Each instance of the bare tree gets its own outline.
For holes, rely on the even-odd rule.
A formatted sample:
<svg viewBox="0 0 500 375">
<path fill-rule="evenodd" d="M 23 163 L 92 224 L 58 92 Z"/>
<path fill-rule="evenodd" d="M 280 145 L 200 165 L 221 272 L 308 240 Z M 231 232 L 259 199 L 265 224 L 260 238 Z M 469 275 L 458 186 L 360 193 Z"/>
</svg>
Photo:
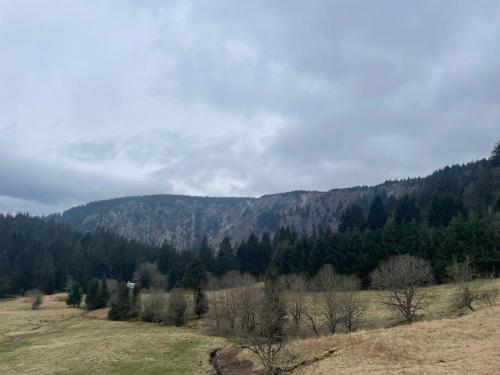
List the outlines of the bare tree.
<svg viewBox="0 0 500 375">
<path fill-rule="evenodd" d="M 305 315 L 307 307 L 307 278 L 303 275 L 294 275 L 287 275 L 284 282 L 288 289 L 285 297 L 285 301 L 288 314 L 291 317 L 293 326 L 293 333 L 296 335 L 300 335 L 301 331 L 301 323 Z"/>
<path fill-rule="evenodd" d="M 329 264 L 323 266 L 316 276 L 317 284 L 321 292 L 321 312 L 328 330 L 332 334 L 336 333 L 336 328 L 342 317 L 341 312 L 341 307 L 339 303 L 339 292 L 341 288 L 341 277 L 335 273 L 334 268 Z"/>
<path fill-rule="evenodd" d="M 424 297 L 418 292 L 417 287 L 428 284 L 433 280 L 430 266 L 428 262 L 420 258 L 405 254 L 393 257 L 382 263 L 371 273 L 372 287 L 386 291 L 386 296 L 382 304 L 400 314 L 408 324 L 412 323 L 417 312 L 425 307 Z"/>
<path fill-rule="evenodd" d="M 252 352 L 258 357 L 268 375 L 276 373 L 276 361 L 278 353 L 280 352 L 284 345 L 286 337 L 284 330 L 284 326 L 286 313 L 282 295 L 282 288 L 277 281 L 268 281 L 261 292 L 257 312 L 255 329 L 251 331 L 240 332 L 235 338 L 235 340 L 239 346 Z"/>
<path fill-rule="evenodd" d="M 476 276 L 477 273 L 469 257 L 465 257 L 464 261 L 460 263 L 456 261 L 450 266 L 447 269 L 447 274 L 456 284 L 456 289 L 453 301 L 454 306 L 458 311 L 463 312 L 467 309 L 474 311 L 472 304 L 479 297 L 477 293 L 472 290 L 470 283 Z"/>
<path fill-rule="evenodd" d="M 223 330 L 231 333 L 236 329 L 240 306 L 239 292 L 238 289 L 241 285 L 242 281 L 242 277 L 240 273 L 231 271 L 224 276 L 221 284 L 222 288 L 220 295 L 221 301 L 220 316 L 224 325 Z"/>
<path fill-rule="evenodd" d="M 222 293 L 221 289 L 222 285 L 221 281 L 217 278 L 211 275 L 209 275 L 206 282 L 208 302 L 210 307 L 209 312 L 212 312 L 215 322 L 216 327 L 216 331 L 219 332 L 221 328 L 221 307 L 223 303 L 222 298 Z"/>
<path fill-rule="evenodd" d="M 251 331 L 255 329 L 256 325 L 256 321 L 257 309 L 259 301 L 259 296 L 260 292 L 258 287 L 255 286 L 255 280 L 249 276 L 245 276 L 243 280 L 244 284 L 238 288 L 237 293 L 239 302 L 238 307 L 239 312 L 238 315 L 239 320 L 241 329 L 245 331 Z"/>
<path fill-rule="evenodd" d="M 307 289 L 309 292 L 307 297 L 307 301 L 304 307 L 303 314 L 308 323 L 310 328 L 316 336 L 319 336 L 320 313 L 321 309 L 320 292 L 317 291 L 321 288 L 317 285 L 319 284 L 317 277 L 307 283 Z"/>
<path fill-rule="evenodd" d="M 44 295 L 43 294 L 40 290 L 36 289 L 28 290 L 25 294 L 30 305 L 32 310 L 36 310 L 39 309 L 43 302 Z"/>
<path fill-rule="evenodd" d="M 366 309 L 366 304 L 360 300 L 356 293 L 360 288 L 361 284 L 360 280 L 356 276 L 352 275 L 350 276 L 343 276 L 341 279 L 341 291 L 339 295 L 339 301 L 341 320 L 346 329 L 351 332 L 357 329 L 364 314 Z"/>
</svg>

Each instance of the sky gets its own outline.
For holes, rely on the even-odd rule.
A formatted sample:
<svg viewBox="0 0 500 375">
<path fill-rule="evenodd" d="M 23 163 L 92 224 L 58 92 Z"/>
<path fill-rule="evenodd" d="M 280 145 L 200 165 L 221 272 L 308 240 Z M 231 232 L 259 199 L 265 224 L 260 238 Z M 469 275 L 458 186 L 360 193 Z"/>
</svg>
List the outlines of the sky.
<svg viewBox="0 0 500 375">
<path fill-rule="evenodd" d="M 251 1 L 81 0 L 0 0 L 0 212 L 26 212 L 36 215 L 58 212 L 85 202 L 122 196 L 167 193 L 214 196 L 251 196 L 295 190 L 324 190 L 355 185 L 374 185 L 392 179 L 426 175 L 443 166 L 487 157 L 500 135 L 500 1 L 333 1 L 255 0 Z"/>
</svg>

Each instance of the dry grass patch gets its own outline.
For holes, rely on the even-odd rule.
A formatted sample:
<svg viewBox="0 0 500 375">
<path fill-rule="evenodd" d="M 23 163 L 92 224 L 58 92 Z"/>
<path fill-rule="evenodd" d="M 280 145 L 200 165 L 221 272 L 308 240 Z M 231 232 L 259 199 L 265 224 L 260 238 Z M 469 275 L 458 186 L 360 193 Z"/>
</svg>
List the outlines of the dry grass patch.
<svg viewBox="0 0 500 375">
<path fill-rule="evenodd" d="M 184 328 L 176 328 L 138 322 L 114 322 L 102 319 L 106 315 L 106 310 L 99 310 L 89 313 L 82 309 L 69 308 L 55 296 L 49 296 L 40 310 L 30 311 L 22 298 L 0 301 L 0 326 L 3 336 L 3 341 L 0 345 L 0 374 L 7 374 L 147 374 L 200 374 L 209 372 L 208 352 L 212 347 L 225 345 L 224 340 L 204 336 L 195 330 Z"/>
<path fill-rule="evenodd" d="M 337 347 L 341 348 L 338 354 L 334 356 L 302 370 L 300 374 L 353 374 L 453 374 L 500 374 L 500 306 L 495 306 L 458 318 L 447 318 L 442 320 L 418 322 L 411 326 L 401 326 L 388 329 L 379 329 L 357 332 L 350 335 L 345 334 L 306 340 L 300 340 L 291 344 L 288 349 L 298 357 L 307 357 L 317 355 L 327 348 Z"/>
</svg>

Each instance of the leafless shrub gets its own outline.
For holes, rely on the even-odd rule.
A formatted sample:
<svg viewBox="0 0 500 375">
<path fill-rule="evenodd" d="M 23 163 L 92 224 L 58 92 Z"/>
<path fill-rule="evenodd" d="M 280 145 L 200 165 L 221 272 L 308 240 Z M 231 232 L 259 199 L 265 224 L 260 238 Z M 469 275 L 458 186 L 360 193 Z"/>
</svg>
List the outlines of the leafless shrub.
<svg viewBox="0 0 500 375">
<path fill-rule="evenodd" d="M 222 285 L 221 280 L 211 275 L 209 275 L 206 283 L 208 303 L 209 303 L 209 313 L 211 312 L 213 315 L 217 332 L 220 332 L 221 328 L 221 310 L 223 302 L 221 289 Z"/>
<path fill-rule="evenodd" d="M 452 265 L 447 268 L 447 274 L 456 284 L 456 290 L 453 299 L 453 304 L 456 310 L 463 312 L 468 309 L 474 312 L 473 302 L 479 298 L 479 296 L 470 286 L 470 282 L 476 277 L 477 273 L 470 258 L 466 257 L 464 261 L 460 263 L 455 261 Z"/>
<path fill-rule="evenodd" d="M 423 296 L 418 293 L 417 287 L 429 284 L 432 280 L 431 268 L 428 262 L 422 259 L 409 255 L 399 255 L 381 263 L 372 273 L 371 278 L 373 287 L 387 291 L 386 296 L 382 304 L 400 314 L 408 324 L 412 323 L 417 312 L 425 307 L 425 302 Z"/>
<path fill-rule="evenodd" d="M 256 319 L 258 306 L 260 295 L 260 290 L 253 284 L 248 284 L 243 286 L 238 290 L 239 302 L 240 302 L 238 308 L 239 312 L 239 316 L 240 326 L 243 331 L 253 331 L 256 326 Z"/>
<path fill-rule="evenodd" d="M 303 275 L 287 275 L 284 279 L 284 283 L 288 290 L 285 297 L 285 302 L 288 314 L 291 318 L 292 322 L 292 330 L 294 335 L 301 335 L 301 323 L 304 318 L 308 303 L 307 302 L 307 278 Z"/>
<path fill-rule="evenodd" d="M 160 272 L 156 263 L 148 262 L 144 262 L 139 265 L 137 269 L 134 273 L 133 279 L 135 283 L 136 283 L 140 290 L 145 289 L 160 289 L 165 290 L 167 285 L 166 277 Z"/>
<path fill-rule="evenodd" d="M 479 299 L 485 300 L 488 304 L 489 306 L 493 306 L 496 305 L 496 299 L 500 291 L 496 288 L 489 288 L 491 289 L 484 290 L 479 293 Z"/>
<path fill-rule="evenodd" d="M 36 310 L 39 309 L 43 302 L 44 295 L 43 294 L 40 290 L 36 289 L 33 289 L 26 292 L 25 295 L 27 298 L 27 300 L 30 305 L 32 310 Z"/>
<path fill-rule="evenodd" d="M 303 314 L 307 322 L 309 327 L 317 337 L 321 334 L 319 332 L 320 322 L 320 308 L 321 304 L 320 293 L 315 291 L 319 288 L 317 279 L 315 278 L 308 283 L 308 290 L 312 291 L 309 293 L 307 302 L 304 307 Z"/>
<path fill-rule="evenodd" d="M 166 315 L 168 303 L 168 298 L 166 294 L 162 292 L 154 292 L 150 294 L 143 295 L 142 302 L 142 307 L 140 316 L 142 321 L 160 323 L 166 320 Z"/>
<path fill-rule="evenodd" d="M 177 326 L 181 326 L 186 322 L 187 318 L 187 311 L 188 307 L 186 298 L 183 291 L 178 289 L 174 289 L 170 292 L 167 313 L 166 319 L 168 323 Z"/>
<path fill-rule="evenodd" d="M 341 307 L 339 303 L 339 291 L 341 288 L 341 276 L 336 273 L 331 265 L 328 264 L 323 266 L 316 276 L 315 279 L 320 291 L 320 310 L 328 330 L 331 334 L 335 334 L 339 321 L 340 323 L 342 317 L 341 312 Z"/>
<path fill-rule="evenodd" d="M 239 314 L 239 306 L 240 302 L 239 297 L 239 293 L 237 289 L 241 284 L 241 274 L 234 272 L 230 272 L 223 277 L 221 285 L 223 289 L 220 292 L 220 299 L 221 303 L 219 311 L 220 311 L 220 316 L 224 326 L 223 329 L 226 332 L 231 332 L 235 331 Z"/>
<path fill-rule="evenodd" d="M 119 284 L 118 280 L 114 279 L 106 279 L 106 284 L 109 294 L 110 298 L 109 300 L 109 304 L 116 303 L 118 295 L 119 288 Z"/>
</svg>

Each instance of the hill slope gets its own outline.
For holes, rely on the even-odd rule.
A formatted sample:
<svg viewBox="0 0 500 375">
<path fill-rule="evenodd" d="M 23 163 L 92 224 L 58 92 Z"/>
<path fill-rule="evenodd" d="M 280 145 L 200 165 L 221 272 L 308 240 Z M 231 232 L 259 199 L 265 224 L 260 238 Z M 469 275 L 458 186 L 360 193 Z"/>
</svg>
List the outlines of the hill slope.
<svg viewBox="0 0 500 375">
<path fill-rule="evenodd" d="M 357 187 L 319 192 L 298 191 L 264 196 L 257 198 L 222 198 L 196 197 L 177 195 L 160 195 L 127 197 L 95 202 L 67 210 L 59 218 L 81 231 L 92 231 L 99 227 L 110 229 L 126 237 L 149 243 L 159 244 L 166 240 L 173 242 L 182 247 L 192 245 L 200 241 L 206 235 L 211 243 L 219 243 L 225 235 L 236 241 L 247 237 L 251 233 L 273 232 L 282 226 L 291 226 L 299 232 L 310 231 L 320 227 L 327 227 L 335 229 L 345 208 L 354 203 L 358 204 L 366 211 L 374 195 L 380 195 L 386 200 L 413 193 L 421 210 L 425 212 L 434 196 L 451 196 L 462 201 L 467 210 L 483 214 L 488 212 L 494 203 L 500 185 L 499 168 L 494 169 L 486 159 L 464 165 L 457 165 L 440 170 L 427 177 L 396 181 L 389 181 L 373 187 Z"/>
</svg>

